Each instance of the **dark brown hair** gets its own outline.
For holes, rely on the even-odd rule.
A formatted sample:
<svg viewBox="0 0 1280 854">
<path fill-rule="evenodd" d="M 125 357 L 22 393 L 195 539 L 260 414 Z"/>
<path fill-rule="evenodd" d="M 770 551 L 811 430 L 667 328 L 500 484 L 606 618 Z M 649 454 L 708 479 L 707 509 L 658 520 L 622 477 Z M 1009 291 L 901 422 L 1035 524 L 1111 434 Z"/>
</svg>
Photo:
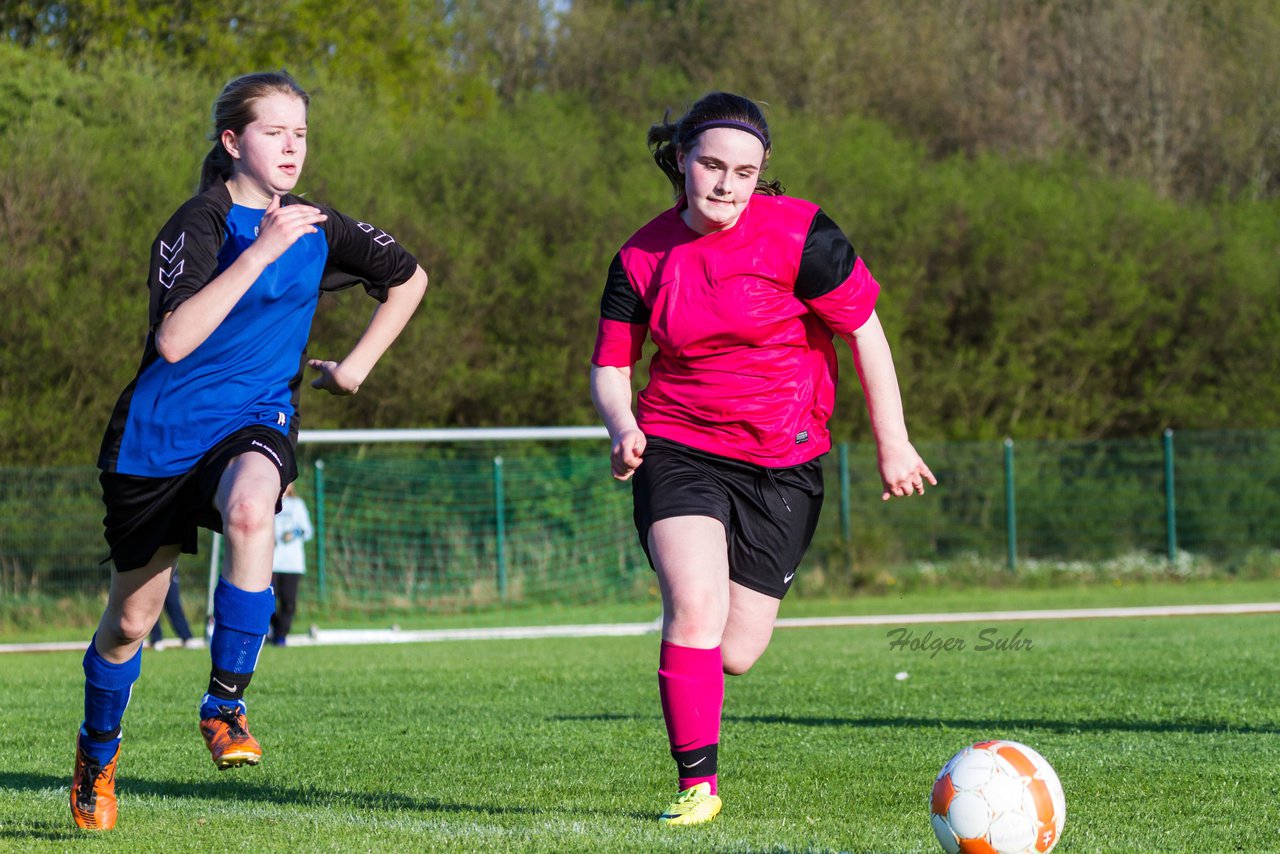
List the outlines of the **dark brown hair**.
<svg viewBox="0 0 1280 854">
<path fill-rule="evenodd" d="M 289 94 L 299 98 L 305 106 L 309 106 L 309 95 L 285 70 L 245 74 L 235 78 L 226 84 L 213 105 L 213 146 L 202 163 L 199 191 L 203 192 L 220 180 L 224 181 L 230 178 L 233 172 L 234 161 L 221 140 L 224 131 L 231 130 L 238 135 L 256 118 L 254 106 L 257 100 L 275 93 Z"/>
<path fill-rule="evenodd" d="M 655 162 L 671 182 L 678 196 L 684 192 L 684 176 L 678 168 L 677 152 L 690 150 L 697 136 L 709 125 L 719 122 L 746 125 L 742 130 L 754 129 L 764 145 L 766 165 L 771 151 L 771 136 L 763 113 L 756 103 L 742 96 L 725 92 L 712 92 L 702 97 L 681 117 L 672 124 L 669 110 L 661 123 L 652 125 L 648 133 L 648 144 Z M 761 178 L 757 180 L 755 192 L 768 195 L 779 195 L 784 191 L 778 180 L 766 181 Z"/>
</svg>

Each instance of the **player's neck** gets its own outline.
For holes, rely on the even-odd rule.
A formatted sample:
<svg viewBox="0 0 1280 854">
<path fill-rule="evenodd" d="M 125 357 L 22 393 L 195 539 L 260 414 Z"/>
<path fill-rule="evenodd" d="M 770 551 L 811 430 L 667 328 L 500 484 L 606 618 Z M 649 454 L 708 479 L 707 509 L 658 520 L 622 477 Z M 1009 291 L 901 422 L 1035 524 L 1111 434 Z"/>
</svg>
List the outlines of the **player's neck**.
<svg viewBox="0 0 1280 854">
<path fill-rule="evenodd" d="M 248 179 L 241 175 L 236 175 L 226 181 L 226 186 L 234 204 L 245 207 L 264 209 L 270 205 L 272 194 L 269 190 Z"/>
</svg>

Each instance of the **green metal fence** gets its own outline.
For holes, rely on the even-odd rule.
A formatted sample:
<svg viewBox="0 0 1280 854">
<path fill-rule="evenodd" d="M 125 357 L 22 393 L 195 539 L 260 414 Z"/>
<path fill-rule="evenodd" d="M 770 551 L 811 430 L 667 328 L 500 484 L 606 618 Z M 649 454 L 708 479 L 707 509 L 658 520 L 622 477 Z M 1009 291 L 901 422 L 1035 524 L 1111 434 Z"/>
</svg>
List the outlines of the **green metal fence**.
<svg viewBox="0 0 1280 854">
<path fill-rule="evenodd" d="M 1135 552 L 1174 562 L 1185 552 L 1226 562 L 1280 549 L 1280 432 L 1184 432 L 1131 440 L 920 443 L 919 448 L 941 482 L 923 498 L 882 502 L 873 445 L 846 444 L 825 458 L 828 500 L 807 564 L 873 567 L 886 572 L 922 561 L 985 561 L 993 572 L 1017 571 L 1029 560 L 1100 561 Z M 608 478 L 607 444 L 594 440 L 571 442 L 302 447 L 299 491 L 311 505 L 318 535 L 311 545 L 304 596 L 345 602 L 451 608 L 528 602 L 625 600 L 653 595 L 653 581 L 632 527 L 629 488 Z M 0 597 L 99 595 L 108 581 L 97 474 L 92 468 L 0 468 Z M 191 592 L 202 589 L 208 574 L 209 537 L 204 535 L 199 558 L 184 558 L 182 572 Z"/>
</svg>

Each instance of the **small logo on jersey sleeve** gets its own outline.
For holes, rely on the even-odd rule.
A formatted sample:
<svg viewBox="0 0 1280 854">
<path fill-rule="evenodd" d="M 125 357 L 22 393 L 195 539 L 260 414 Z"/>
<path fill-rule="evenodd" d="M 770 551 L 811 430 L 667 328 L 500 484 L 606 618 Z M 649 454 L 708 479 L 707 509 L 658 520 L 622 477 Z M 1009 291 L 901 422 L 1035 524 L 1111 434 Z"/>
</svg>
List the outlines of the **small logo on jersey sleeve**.
<svg viewBox="0 0 1280 854">
<path fill-rule="evenodd" d="M 808 441 L 809 437 L 808 431 L 802 431 L 795 435 L 794 443 L 798 445 Z"/>
<path fill-rule="evenodd" d="M 185 232 L 182 232 L 172 246 L 161 240 L 161 245 L 160 252 L 162 260 L 166 262 L 172 262 L 180 251 L 184 248 L 185 242 Z"/>
<path fill-rule="evenodd" d="M 396 242 L 394 238 L 387 233 L 369 224 L 362 222 L 358 222 L 356 226 L 369 235 L 376 232 L 376 236 L 372 238 L 375 243 L 380 246 L 385 246 Z"/>
<path fill-rule="evenodd" d="M 176 278 L 181 275 L 184 269 L 184 260 L 178 257 L 185 244 L 185 232 L 182 232 L 172 246 L 162 239 L 160 246 L 160 256 L 162 263 L 157 272 L 160 283 L 166 290 L 171 288 Z"/>
</svg>

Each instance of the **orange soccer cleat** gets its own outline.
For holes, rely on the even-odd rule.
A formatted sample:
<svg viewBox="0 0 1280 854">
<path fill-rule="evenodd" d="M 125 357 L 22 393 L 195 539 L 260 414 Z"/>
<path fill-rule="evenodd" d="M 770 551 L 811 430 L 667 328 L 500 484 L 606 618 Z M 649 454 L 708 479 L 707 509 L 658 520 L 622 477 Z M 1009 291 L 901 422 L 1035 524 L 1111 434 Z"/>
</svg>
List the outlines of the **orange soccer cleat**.
<svg viewBox="0 0 1280 854">
<path fill-rule="evenodd" d="M 77 740 L 74 776 L 70 792 L 70 805 L 74 820 L 80 828 L 88 830 L 110 830 L 115 826 L 117 815 L 117 800 L 115 790 L 115 776 L 120 750 L 119 743 L 110 761 L 105 765 L 100 764 L 81 749 Z"/>
<path fill-rule="evenodd" d="M 244 765 L 256 765 L 261 761 L 262 749 L 258 741 L 248 732 L 246 715 L 243 707 L 238 704 L 218 706 L 218 715 L 200 720 L 200 729 L 214 761 L 220 771 Z"/>
</svg>

